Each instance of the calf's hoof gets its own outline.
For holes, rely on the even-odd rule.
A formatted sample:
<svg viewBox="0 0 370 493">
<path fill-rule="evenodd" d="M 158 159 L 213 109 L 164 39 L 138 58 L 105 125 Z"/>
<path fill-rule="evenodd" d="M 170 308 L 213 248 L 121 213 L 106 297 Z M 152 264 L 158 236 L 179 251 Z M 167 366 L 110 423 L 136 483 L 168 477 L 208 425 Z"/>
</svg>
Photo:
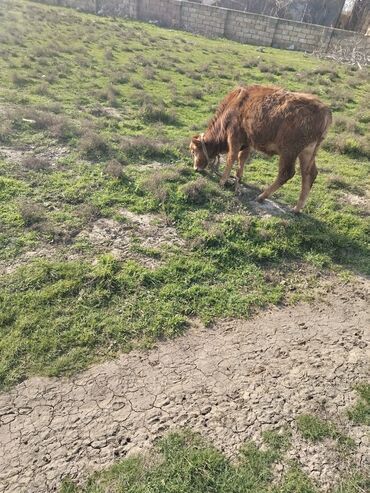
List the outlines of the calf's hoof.
<svg viewBox="0 0 370 493">
<path fill-rule="evenodd" d="M 265 200 L 265 196 L 262 194 L 261 194 L 257 197 L 256 201 L 257 199 L 257 202 L 261 203 Z"/>
<path fill-rule="evenodd" d="M 292 209 L 292 212 L 297 215 L 301 214 L 301 209 L 296 206 Z"/>
</svg>

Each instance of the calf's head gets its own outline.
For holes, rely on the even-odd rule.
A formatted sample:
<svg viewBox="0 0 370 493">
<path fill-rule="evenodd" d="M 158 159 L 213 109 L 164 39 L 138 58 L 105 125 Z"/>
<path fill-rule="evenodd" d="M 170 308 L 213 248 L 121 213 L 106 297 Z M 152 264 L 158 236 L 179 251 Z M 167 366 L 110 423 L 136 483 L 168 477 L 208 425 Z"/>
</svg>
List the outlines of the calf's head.
<svg viewBox="0 0 370 493">
<path fill-rule="evenodd" d="M 207 166 L 208 162 L 207 156 L 205 155 L 200 136 L 198 135 L 192 138 L 189 148 L 190 152 L 193 157 L 193 166 L 195 171 L 200 171 L 204 170 Z"/>
</svg>

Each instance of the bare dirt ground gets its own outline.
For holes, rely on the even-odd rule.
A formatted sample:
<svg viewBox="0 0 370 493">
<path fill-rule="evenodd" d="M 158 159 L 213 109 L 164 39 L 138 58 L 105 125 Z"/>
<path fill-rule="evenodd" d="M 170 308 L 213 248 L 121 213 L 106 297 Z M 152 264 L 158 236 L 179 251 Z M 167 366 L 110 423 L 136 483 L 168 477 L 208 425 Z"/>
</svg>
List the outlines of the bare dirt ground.
<svg viewBox="0 0 370 493">
<path fill-rule="evenodd" d="M 163 247 L 181 247 L 185 245 L 185 241 L 177 234 L 176 228 L 167 223 L 163 217 L 157 214 L 135 214 L 123 208 L 120 212 L 124 221 L 120 222 L 110 218 L 100 218 L 92 222 L 89 227 L 83 230 L 76 236 L 76 240 L 87 239 L 96 253 L 106 253 L 107 251 L 118 259 L 124 260 L 129 258 L 138 260 L 145 266 L 154 267 L 160 263 L 157 259 L 140 254 L 132 248 L 135 242 L 142 248 L 157 249 Z M 0 275 L 12 274 L 19 266 L 24 265 L 35 259 L 44 259 L 75 260 L 84 258 L 77 252 L 71 253 L 70 245 L 63 245 L 52 243 L 45 243 L 41 246 L 18 255 L 15 260 L 0 260 Z"/>
<path fill-rule="evenodd" d="M 353 384 L 365 379 L 369 372 L 370 317 L 366 296 L 367 281 L 360 281 L 355 285 L 336 285 L 325 301 L 312 305 L 301 303 L 294 307 L 273 308 L 248 321 L 222 321 L 209 330 L 196 323 L 184 336 L 172 341 L 162 342 L 150 351 L 125 354 L 115 360 L 95 366 L 71 379 L 32 378 L 0 396 L 0 492 L 54 492 L 66 475 L 81 481 L 93 471 L 109 465 L 120 457 L 147 449 L 155 439 L 169 431 L 184 426 L 198 431 L 232 457 L 246 439 L 260 440 L 261 431 L 286 425 L 292 429 L 293 444 L 285 459 L 294 457 L 314 480 L 325 489 L 331 486 L 353 461 L 361 468 L 369 467 L 369 439 L 364 427 L 350 424 L 344 411 L 356 401 Z M 306 412 L 334 420 L 342 431 L 354 439 L 356 446 L 351 457 L 343 458 L 331 440 L 315 445 L 302 439 L 297 432 L 294 418 Z M 276 470 L 281 474 L 285 466 L 281 463 Z"/>
</svg>

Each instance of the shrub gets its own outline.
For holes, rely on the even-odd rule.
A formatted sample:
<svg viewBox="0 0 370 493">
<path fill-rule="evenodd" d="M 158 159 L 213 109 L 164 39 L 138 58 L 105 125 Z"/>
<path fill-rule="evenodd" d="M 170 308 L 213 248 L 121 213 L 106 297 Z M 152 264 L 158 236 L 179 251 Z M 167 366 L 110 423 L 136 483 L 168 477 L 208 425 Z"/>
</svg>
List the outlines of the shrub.
<svg viewBox="0 0 370 493">
<path fill-rule="evenodd" d="M 28 82 L 28 80 L 24 77 L 16 73 L 13 73 L 11 77 L 11 79 L 14 85 L 18 87 L 21 87 L 27 84 Z"/>
<path fill-rule="evenodd" d="M 325 150 L 337 152 L 341 154 L 345 154 L 355 158 L 370 158 L 370 143 L 368 139 L 364 136 L 355 135 L 347 134 L 338 135 L 329 137 L 324 141 L 323 146 Z"/>
<path fill-rule="evenodd" d="M 0 143 L 3 143 L 8 142 L 12 133 L 12 126 L 10 122 L 9 121 L 5 121 L 0 123 Z"/>
<path fill-rule="evenodd" d="M 208 200 L 209 183 L 204 177 L 200 177 L 195 180 L 187 183 L 180 187 L 179 192 L 185 199 L 188 202 L 199 205 L 206 203 Z"/>
<path fill-rule="evenodd" d="M 112 177 L 117 179 L 122 178 L 124 174 L 123 171 L 123 167 L 121 163 L 119 161 L 115 160 L 110 160 L 112 161 L 107 162 L 104 169 L 104 173 Z"/>
<path fill-rule="evenodd" d="M 177 182 L 181 177 L 181 171 L 174 169 L 165 169 L 161 170 L 155 171 L 144 179 L 141 183 L 142 187 L 159 201 L 159 202 L 164 203 L 167 199 L 169 195 L 168 183 L 173 182 Z"/>
<path fill-rule="evenodd" d="M 64 115 L 58 115 L 50 112 L 35 110 L 31 108 L 14 112 L 11 117 L 15 124 L 21 124 L 25 120 L 29 120 L 33 125 L 35 129 L 46 131 L 50 136 L 62 141 L 64 141 L 74 137 L 77 135 L 77 130 L 74 124 Z"/>
<path fill-rule="evenodd" d="M 34 90 L 34 93 L 41 96 L 47 96 L 50 94 L 49 89 L 49 85 L 47 81 L 43 81 L 43 82 L 36 86 Z"/>
<path fill-rule="evenodd" d="M 335 69 L 326 67 L 316 67 L 318 68 L 314 69 L 311 71 L 309 73 L 321 75 L 326 75 L 333 80 L 340 77 L 338 73 Z"/>
<path fill-rule="evenodd" d="M 131 81 L 132 88 L 133 87 L 137 89 L 143 89 L 143 83 L 139 80 L 135 79 Z"/>
<path fill-rule="evenodd" d="M 112 49 L 107 49 L 104 54 L 104 56 L 105 60 L 109 61 L 113 60 L 114 56 L 113 58 L 113 53 Z"/>
<path fill-rule="evenodd" d="M 165 124 L 172 125 L 176 124 L 177 122 L 176 116 L 173 112 L 169 112 L 161 105 L 148 104 L 144 104 L 141 109 L 141 116 L 143 120 L 147 123 L 157 122 L 161 122 Z"/>
<path fill-rule="evenodd" d="M 119 89 L 114 86 L 115 85 L 109 84 L 107 87 L 97 92 L 97 96 L 100 100 L 108 102 L 111 106 L 115 106 L 117 103 L 117 97 L 119 94 Z"/>
<path fill-rule="evenodd" d="M 77 214 L 85 223 L 89 223 L 98 219 L 101 215 L 99 208 L 94 205 L 85 203 L 80 205 L 77 210 Z"/>
<path fill-rule="evenodd" d="M 161 139 L 154 139 L 144 136 L 134 136 L 132 137 L 122 137 L 119 146 L 125 157 L 129 160 L 146 160 L 151 159 L 155 160 L 170 159 L 174 158 L 176 155 L 173 149 L 169 146 L 168 141 Z"/>
<path fill-rule="evenodd" d="M 119 70 L 121 71 L 117 71 L 112 77 L 111 80 L 113 84 L 123 84 L 128 82 L 130 78 L 128 74 L 123 70 Z"/>
<path fill-rule="evenodd" d="M 144 70 L 144 76 L 146 80 L 151 80 L 155 79 L 155 75 L 156 75 L 155 71 L 150 67 L 146 67 Z"/>
<path fill-rule="evenodd" d="M 23 167 L 26 169 L 34 171 L 43 170 L 50 168 L 50 161 L 44 158 L 38 156 L 32 155 L 25 157 L 22 162 Z"/>
<path fill-rule="evenodd" d="M 346 131 L 361 134 L 361 130 L 357 123 L 355 119 L 342 115 L 337 115 L 334 119 L 334 129 L 339 132 L 344 132 Z"/>
<path fill-rule="evenodd" d="M 264 73 L 269 73 L 277 75 L 280 75 L 281 73 L 278 67 L 274 65 L 270 65 L 265 63 L 259 63 L 258 67 L 261 72 Z"/>
<path fill-rule="evenodd" d="M 197 99 L 202 99 L 203 97 L 203 93 L 200 89 L 194 88 L 187 90 L 185 94 L 188 98 Z"/>
<path fill-rule="evenodd" d="M 87 130 L 80 140 L 79 147 L 81 154 L 86 157 L 93 160 L 97 160 L 102 158 L 106 156 L 109 152 L 109 147 L 107 143 L 103 137 L 95 132 L 91 130 Z"/>
<path fill-rule="evenodd" d="M 19 205 L 19 210 L 22 218 L 24 222 L 25 226 L 30 227 L 34 226 L 35 224 L 40 223 L 45 219 L 45 213 L 44 209 L 40 204 L 32 202 L 28 200 L 22 200 Z"/>
</svg>

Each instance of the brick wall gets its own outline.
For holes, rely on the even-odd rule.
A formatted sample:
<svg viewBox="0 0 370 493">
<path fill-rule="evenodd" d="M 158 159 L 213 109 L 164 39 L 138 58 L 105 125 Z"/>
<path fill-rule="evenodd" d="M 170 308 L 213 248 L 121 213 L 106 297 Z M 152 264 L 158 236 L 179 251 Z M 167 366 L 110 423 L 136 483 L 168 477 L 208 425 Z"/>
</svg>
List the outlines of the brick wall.
<svg viewBox="0 0 370 493">
<path fill-rule="evenodd" d="M 95 13 L 96 11 L 96 1 L 94 0 L 59 0 L 58 4 L 62 6 L 74 8 L 82 11 Z"/>
<path fill-rule="evenodd" d="M 190 32 L 202 34 L 209 37 L 224 37 L 226 18 L 228 10 L 190 2 L 182 2 L 181 18 L 182 28 Z"/>
<path fill-rule="evenodd" d="M 182 6 L 180 1 L 172 0 L 141 0 L 136 2 L 138 7 L 138 18 L 142 20 L 151 21 L 157 21 L 161 26 L 180 28 L 182 27 L 181 22 L 181 10 Z"/>
<path fill-rule="evenodd" d="M 271 46 L 276 28 L 279 19 L 272 17 L 249 13 L 245 13 L 238 11 L 229 10 L 228 12 L 225 29 L 225 36 L 229 39 L 249 44 L 268 46 Z"/>
<path fill-rule="evenodd" d="M 138 18 L 137 6 L 137 2 L 130 0 L 96 0 L 96 11 L 99 15 L 114 16 L 136 18 Z"/>
<path fill-rule="evenodd" d="M 223 37 L 244 43 L 310 52 L 318 50 L 333 50 L 337 46 L 355 46 L 370 57 L 370 37 L 359 33 L 261 15 L 203 5 L 195 1 L 191 2 L 184 0 L 38 0 L 43 3 L 56 4 L 76 8 L 84 11 L 97 13 L 101 15 L 129 17 L 147 21 L 153 21 L 164 26 L 181 29 L 211 37 Z"/>
<path fill-rule="evenodd" d="M 272 45 L 274 47 L 290 49 L 294 50 L 312 52 L 320 48 L 326 50 L 333 30 L 334 29 L 321 26 L 279 19 L 273 40 Z"/>
</svg>

